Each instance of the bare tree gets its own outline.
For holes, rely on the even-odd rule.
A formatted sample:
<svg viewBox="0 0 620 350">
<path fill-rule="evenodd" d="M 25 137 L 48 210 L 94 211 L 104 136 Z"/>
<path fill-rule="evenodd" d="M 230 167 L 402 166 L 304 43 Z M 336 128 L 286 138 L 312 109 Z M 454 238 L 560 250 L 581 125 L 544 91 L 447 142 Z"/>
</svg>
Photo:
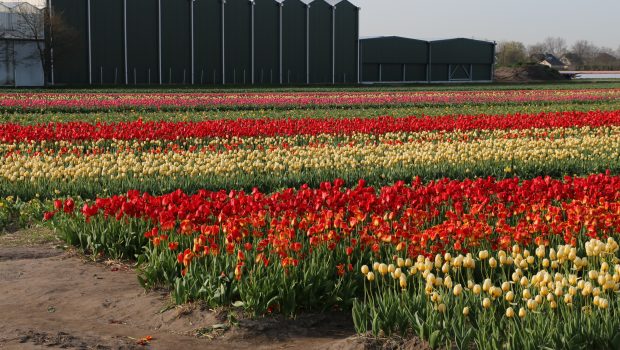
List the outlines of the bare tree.
<svg viewBox="0 0 620 350">
<path fill-rule="evenodd" d="M 589 41 L 585 40 L 580 40 L 575 42 L 571 48 L 571 53 L 579 57 L 584 64 L 589 64 L 593 59 L 600 51 L 598 47 Z"/>
<path fill-rule="evenodd" d="M 563 55 L 567 52 L 567 47 L 566 40 L 562 38 L 558 37 L 546 37 L 542 43 L 542 44 L 545 49 L 545 53 L 549 53 L 555 55 L 553 56 L 559 57 Z"/>
<path fill-rule="evenodd" d="M 523 43 L 516 41 L 508 41 L 506 42 L 500 42 L 497 49 L 498 65 L 503 66 L 508 66 L 526 62 L 527 60 L 527 51 Z"/>
<path fill-rule="evenodd" d="M 12 32 L 13 36 L 18 39 L 24 39 L 34 41 L 36 44 L 37 57 L 40 61 L 46 78 L 45 83 L 51 77 L 52 59 L 70 59 L 70 57 L 64 57 L 62 53 L 65 52 L 70 53 L 72 48 L 76 47 L 81 48 L 80 39 L 80 32 L 65 21 L 62 13 L 55 13 L 51 16 L 47 8 L 41 10 L 29 4 L 22 3 L 12 11 L 16 19 Z M 51 36 L 61 39 L 59 40 L 51 40 Z M 55 50 L 52 56 L 51 50 Z"/>
<path fill-rule="evenodd" d="M 10 30 L 10 34 L 14 39 L 23 40 L 27 40 L 34 43 L 36 47 L 36 52 L 35 57 L 39 59 L 44 73 L 47 78 L 48 74 L 48 66 L 45 42 L 45 30 L 47 22 L 44 11 L 34 6 L 27 3 L 21 3 L 14 8 L 11 12 L 11 15 L 14 16 L 13 25 Z"/>
<path fill-rule="evenodd" d="M 537 56 L 544 55 L 546 50 L 543 44 L 541 43 L 536 43 L 538 44 L 529 45 L 527 51 L 527 53 L 530 58 L 530 59 L 535 61 L 537 60 Z"/>
</svg>

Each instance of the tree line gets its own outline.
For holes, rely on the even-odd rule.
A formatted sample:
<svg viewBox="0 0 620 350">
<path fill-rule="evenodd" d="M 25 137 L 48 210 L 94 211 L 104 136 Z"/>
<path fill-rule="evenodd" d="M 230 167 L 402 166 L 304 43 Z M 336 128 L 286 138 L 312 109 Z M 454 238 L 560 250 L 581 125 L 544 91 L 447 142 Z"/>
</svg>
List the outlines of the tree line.
<svg viewBox="0 0 620 350">
<path fill-rule="evenodd" d="M 616 50 L 606 47 L 600 47 L 587 40 L 579 40 L 569 47 L 565 39 L 558 37 L 548 37 L 541 42 L 527 46 L 518 41 L 506 41 L 498 43 L 496 54 L 498 66 L 514 66 L 532 63 L 537 63 L 543 60 L 546 54 L 551 54 L 560 60 L 568 69 L 575 70 L 620 70 L 620 47 Z"/>
</svg>

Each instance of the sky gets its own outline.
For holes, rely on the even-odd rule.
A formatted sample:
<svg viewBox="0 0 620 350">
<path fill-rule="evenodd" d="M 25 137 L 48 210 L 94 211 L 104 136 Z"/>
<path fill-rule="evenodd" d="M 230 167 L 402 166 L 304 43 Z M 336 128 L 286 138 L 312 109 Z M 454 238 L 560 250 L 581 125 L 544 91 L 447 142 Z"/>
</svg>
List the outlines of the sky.
<svg viewBox="0 0 620 350">
<path fill-rule="evenodd" d="M 396 35 L 424 39 L 459 37 L 485 39 L 497 42 L 511 40 L 520 41 L 527 45 L 543 41 L 547 37 L 563 37 L 570 45 L 578 40 L 588 40 L 599 46 L 606 46 L 616 50 L 620 45 L 620 0 L 593 0 L 587 1 L 571 0 L 393 0 L 349 0 L 362 9 L 360 15 L 360 36 Z"/>
<path fill-rule="evenodd" d="M 482 39 L 500 42 L 511 40 L 520 41 L 527 45 L 534 44 L 549 36 L 565 38 L 570 47 L 576 40 L 588 40 L 599 46 L 606 46 L 617 50 L 620 46 L 620 0 L 593 0 L 587 1 L 571 0 L 401 0 L 349 0 L 354 4 L 362 8 L 360 16 L 360 36 L 396 35 L 422 39 L 436 39 L 458 37 Z M 27 0 L 32 3 L 39 3 L 44 0 Z"/>
</svg>

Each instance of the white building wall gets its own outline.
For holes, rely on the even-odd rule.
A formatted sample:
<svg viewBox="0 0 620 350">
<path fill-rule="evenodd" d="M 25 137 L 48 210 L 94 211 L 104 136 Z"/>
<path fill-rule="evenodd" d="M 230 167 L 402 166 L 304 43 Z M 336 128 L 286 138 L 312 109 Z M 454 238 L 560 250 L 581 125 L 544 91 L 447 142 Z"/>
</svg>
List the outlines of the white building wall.
<svg viewBox="0 0 620 350">
<path fill-rule="evenodd" d="M 38 49 L 35 42 L 15 42 L 14 45 L 15 69 L 15 86 L 44 86 L 44 74 Z"/>
<path fill-rule="evenodd" d="M 0 86 L 15 86 L 14 67 L 13 41 L 7 40 L 0 40 Z"/>
<path fill-rule="evenodd" d="M 0 86 L 44 86 L 44 73 L 36 42 L 32 41 L 33 37 L 29 35 L 24 23 L 20 16 L 15 13 L 20 8 L 26 11 L 32 11 L 32 13 L 37 13 L 43 16 L 43 11 L 27 3 L 20 3 L 10 2 L 4 3 L 0 1 Z M 41 32 L 38 37 L 43 37 Z"/>
</svg>

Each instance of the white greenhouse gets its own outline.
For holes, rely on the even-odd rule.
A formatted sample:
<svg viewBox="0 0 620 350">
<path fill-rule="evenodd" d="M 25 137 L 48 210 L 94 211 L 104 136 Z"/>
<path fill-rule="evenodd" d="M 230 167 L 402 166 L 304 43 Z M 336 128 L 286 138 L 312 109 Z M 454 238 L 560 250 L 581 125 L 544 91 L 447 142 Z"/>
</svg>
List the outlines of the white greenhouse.
<svg viewBox="0 0 620 350">
<path fill-rule="evenodd" d="M 43 10 L 24 2 L 0 2 L 0 86 L 44 86 L 43 54 L 45 49 L 43 23 Z"/>
</svg>

